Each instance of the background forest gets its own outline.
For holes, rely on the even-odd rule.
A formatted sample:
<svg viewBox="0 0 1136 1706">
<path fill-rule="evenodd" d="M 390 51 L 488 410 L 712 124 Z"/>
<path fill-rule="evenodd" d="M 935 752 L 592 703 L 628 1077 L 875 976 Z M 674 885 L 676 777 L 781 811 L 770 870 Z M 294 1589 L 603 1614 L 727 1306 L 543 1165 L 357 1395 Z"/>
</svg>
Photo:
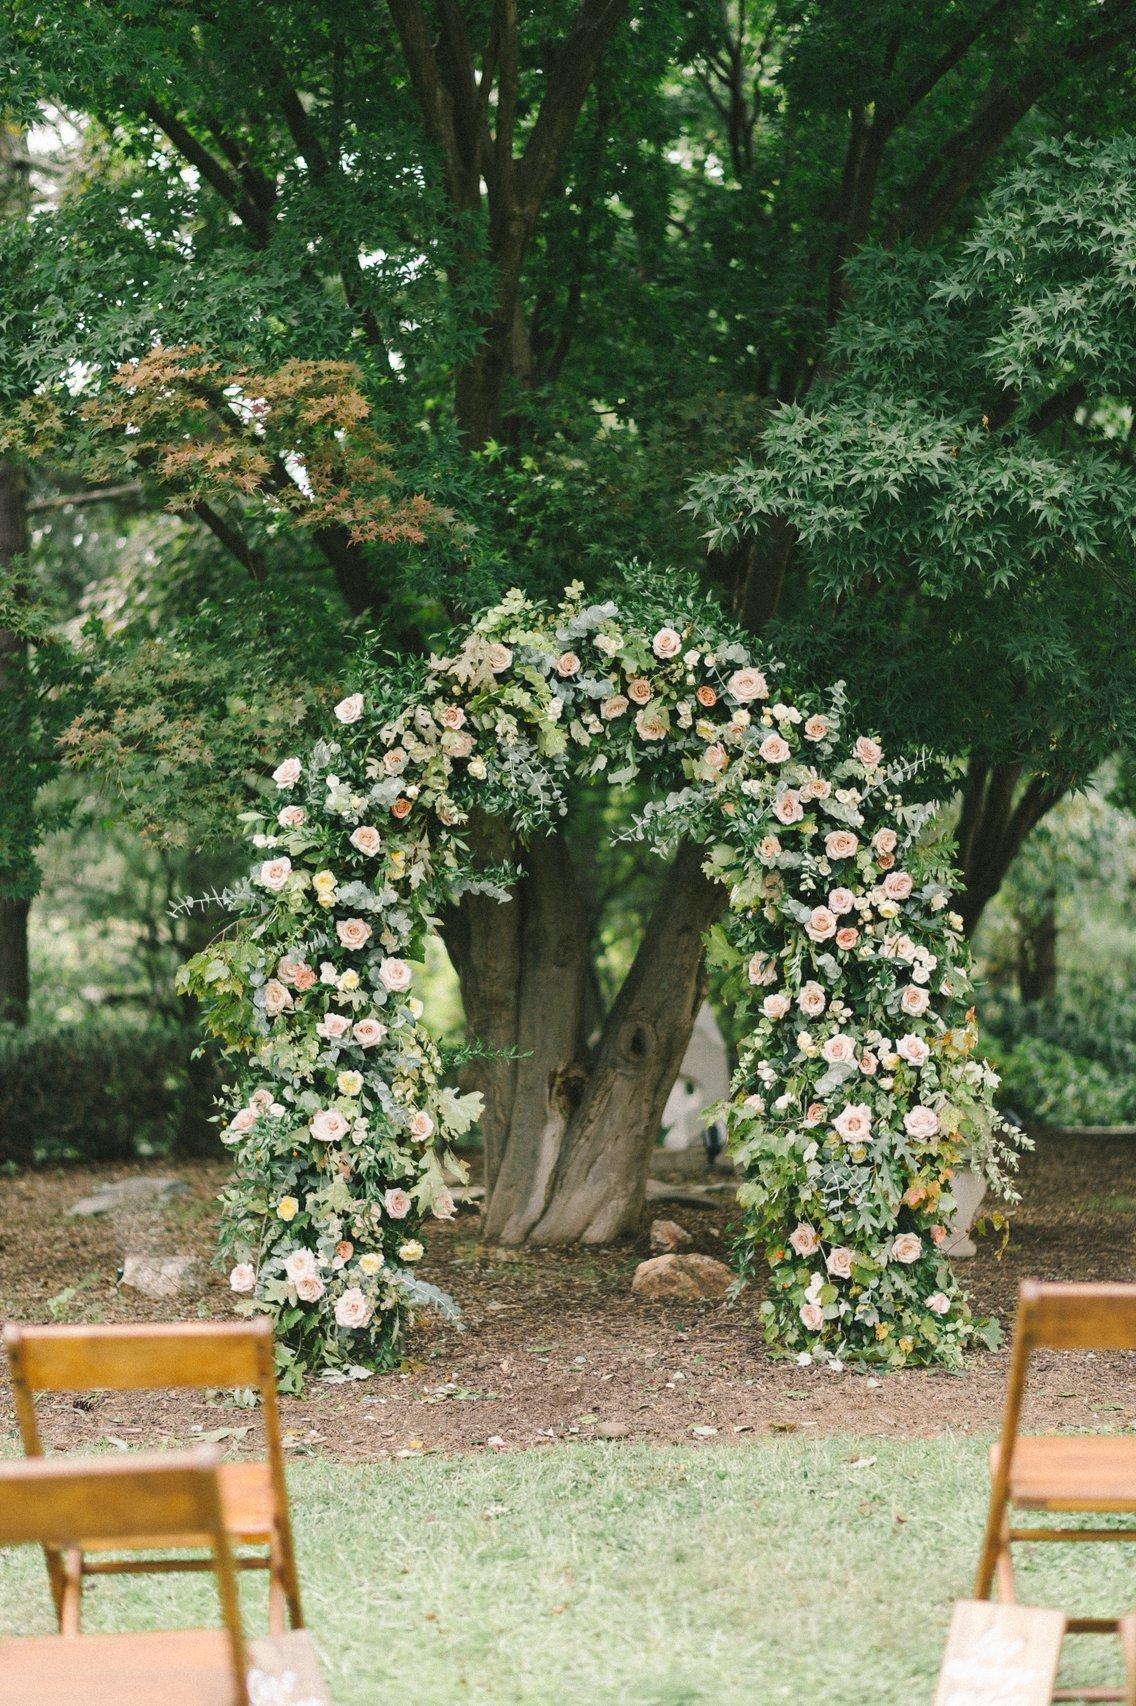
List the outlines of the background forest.
<svg viewBox="0 0 1136 1706">
<path fill-rule="evenodd" d="M 1028 1120 L 1070 1124 L 1136 1122 L 1133 784 L 1136 302 L 1136 5 L 1124 0 L 949 0 L 946 4 L 725 0 L 341 4 L 5 4 L 0 9 L 0 774 L 0 1161 L 208 1149 L 216 1074 L 175 974 L 222 921 L 217 896 L 245 865 L 238 817 L 273 763 L 314 736 L 363 655 L 410 674 L 459 622 L 514 585 L 540 597 L 575 579 L 629 607 L 663 576 L 687 598 L 716 600 L 806 685 L 845 679 L 860 725 L 923 760 L 915 786 L 952 801 L 969 926 L 988 978 L 981 1016 L 1012 1107 Z M 532 1128 L 552 1112 L 583 1142 L 597 1038 L 613 1031 L 629 992 L 658 989 L 658 1042 L 640 1068 L 642 1120 L 654 1124 L 685 1044 L 682 992 L 703 975 L 700 932 L 661 929 L 705 913 L 704 879 L 688 862 L 658 869 L 617 837 L 641 800 L 618 787 L 582 795 L 564 832 L 532 846 L 503 845 L 490 813 L 470 834 L 476 856 L 516 862 L 514 905 L 473 898 L 444 927 L 429 974 L 450 1041 L 476 1036 L 502 1054 L 465 1068 L 487 1091 L 485 1142 L 501 1216 L 534 1165 Z M 705 975 L 727 1032 L 731 998 L 711 956 Z"/>
</svg>

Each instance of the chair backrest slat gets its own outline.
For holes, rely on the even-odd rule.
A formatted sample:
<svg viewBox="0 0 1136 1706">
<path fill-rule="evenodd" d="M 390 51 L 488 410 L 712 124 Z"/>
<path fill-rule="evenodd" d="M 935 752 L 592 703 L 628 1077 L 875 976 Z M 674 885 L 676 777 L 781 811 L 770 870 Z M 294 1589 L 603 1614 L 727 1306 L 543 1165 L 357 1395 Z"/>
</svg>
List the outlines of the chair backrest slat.
<svg viewBox="0 0 1136 1706">
<path fill-rule="evenodd" d="M 127 1539 L 196 1535 L 213 1538 L 221 1525 L 216 1473 L 219 1452 L 198 1454 L 140 1454 L 105 1460 L 28 1459 L 0 1465 L 0 1546 L 38 1542 L 66 1548 L 84 1543 L 112 1546 Z"/>
<path fill-rule="evenodd" d="M 32 1391 L 126 1390 L 253 1386 L 260 1388 L 272 1369 L 271 1330 L 267 1321 L 229 1323 L 185 1323 L 99 1327 L 26 1326 L 6 1328 L 4 1336 L 15 1377 Z"/>
<path fill-rule="evenodd" d="M 1136 1284 L 1120 1283 L 1039 1282 L 1027 1279 L 1020 1287 L 1019 1329 L 1024 1330 L 1029 1348 L 1116 1350 L 1136 1350 Z"/>
</svg>

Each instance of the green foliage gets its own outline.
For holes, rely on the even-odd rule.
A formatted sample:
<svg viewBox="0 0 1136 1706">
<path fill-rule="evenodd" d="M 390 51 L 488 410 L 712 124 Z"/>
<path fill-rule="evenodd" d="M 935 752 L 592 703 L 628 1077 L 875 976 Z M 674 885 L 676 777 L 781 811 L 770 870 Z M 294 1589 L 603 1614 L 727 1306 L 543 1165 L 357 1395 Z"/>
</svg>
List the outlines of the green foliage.
<svg viewBox="0 0 1136 1706">
<path fill-rule="evenodd" d="M 215 1073 L 192 1064 L 189 1056 L 199 1041 L 194 1026 L 178 1021 L 102 1015 L 67 1025 L 49 1017 L 26 1028 L 0 1025 L 0 1163 L 27 1165 L 67 1161 L 104 1162 L 175 1153 L 199 1153 L 210 1146 L 210 1103 L 217 1090 Z"/>
</svg>

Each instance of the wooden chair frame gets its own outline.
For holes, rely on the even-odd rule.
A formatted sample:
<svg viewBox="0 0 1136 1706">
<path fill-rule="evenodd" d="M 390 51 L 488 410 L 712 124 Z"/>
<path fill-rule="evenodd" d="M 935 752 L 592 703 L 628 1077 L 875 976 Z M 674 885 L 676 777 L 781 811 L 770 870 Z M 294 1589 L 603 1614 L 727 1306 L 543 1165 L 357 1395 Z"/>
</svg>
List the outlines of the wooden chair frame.
<svg viewBox="0 0 1136 1706">
<path fill-rule="evenodd" d="M 1015 1526 L 1011 1518 L 1015 1508 L 1078 1512 L 1120 1511 L 1136 1515 L 1136 1475 L 1129 1491 L 1106 1501 L 1039 1494 L 1023 1505 L 1011 1494 L 1015 1456 L 1020 1441 L 1019 1428 L 1031 1355 L 1038 1349 L 1136 1350 L 1136 1284 L 1048 1282 L 1029 1280 L 1021 1282 L 999 1444 L 992 1449 L 990 1500 L 974 1590 L 975 1600 L 988 1600 L 996 1586 L 998 1600 L 1008 1604 L 1017 1603 L 1012 1554 L 1014 1544 L 1136 1541 L 1136 1528 L 1093 1528 L 1062 1526 Z M 1053 1699 L 1122 1700 L 1136 1706 L 1136 1692 L 1131 1682 L 1127 1691 L 1099 1688 L 1055 1690 Z M 1069 1617 L 1066 1626 L 1069 1633 L 1125 1633 L 1125 1618 Z"/>
<path fill-rule="evenodd" d="M 229 1545 L 264 1547 L 265 1551 L 233 1555 L 237 1570 L 269 1570 L 269 1631 L 276 1636 L 284 1630 L 286 1615 L 292 1629 L 304 1627 L 286 1484 L 275 1378 L 273 1335 L 268 1321 L 260 1319 L 247 1322 L 101 1326 L 5 1326 L 3 1336 L 12 1375 L 14 1402 L 25 1454 L 30 1460 L 45 1456 L 35 1403 L 36 1393 L 253 1387 L 260 1395 L 271 1497 L 271 1522 L 255 1530 L 228 1528 Z M 44 1546 L 48 1575 L 61 1629 L 78 1630 L 84 1577 L 91 1575 L 210 1569 L 208 1558 L 91 1558 L 84 1552 L 68 1565 L 55 1547 Z M 226 1503 L 227 1465 L 219 1467 L 223 1511 Z M 191 1534 L 181 1544 L 201 1546 Z"/>
<path fill-rule="evenodd" d="M 40 1543 L 48 1554 L 61 1560 L 67 1581 L 78 1580 L 79 1547 L 94 1541 L 111 1547 L 145 1539 L 154 1544 L 172 1544 L 184 1533 L 197 1534 L 210 1550 L 206 1566 L 215 1576 L 224 1629 L 224 1645 L 231 1674 L 234 1706 L 248 1706 L 248 1659 L 242 1626 L 234 1561 L 224 1523 L 218 1472 L 221 1454 L 215 1448 L 203 1447 L 192 1453 L 137 1454 L 104 1460 L 32 1458 L 0 1465 L 0 1546 Z M 89 1638 L 79 1634 L 76 1621 L 51 1639 L 82 1648 L 112 1641 L 130 1664 L 137 1658 L 141 1680 L 146 1681 L 144 1650 L 130 1634 Z M 90 1683 L 97 1686 L 97 1672 L 91 1673 Z"/>
</svg>

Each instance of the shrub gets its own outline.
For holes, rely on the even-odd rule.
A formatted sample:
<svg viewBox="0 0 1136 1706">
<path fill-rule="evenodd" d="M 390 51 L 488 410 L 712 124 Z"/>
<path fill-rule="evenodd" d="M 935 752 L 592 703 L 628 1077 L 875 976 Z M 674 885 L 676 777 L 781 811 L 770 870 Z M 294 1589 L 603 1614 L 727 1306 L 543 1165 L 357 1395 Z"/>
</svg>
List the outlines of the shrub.
<svg viewBox="0 0 1136 1706">
<path fill-rule="evenodd" d="M 207 1060 L 190 1060 L 197 1037 L 193 1028 L 169 1020 L 144 1022 L 102 1016 L 67 1025 L 0 1026 L 0 1163 L 28 1164 L 69 1160 L 118 1161 L 149 1155 L 204 1152 L 215 1142 L 207 1117 L 217 1087 L 216 1068 Z"/>
</svg>

